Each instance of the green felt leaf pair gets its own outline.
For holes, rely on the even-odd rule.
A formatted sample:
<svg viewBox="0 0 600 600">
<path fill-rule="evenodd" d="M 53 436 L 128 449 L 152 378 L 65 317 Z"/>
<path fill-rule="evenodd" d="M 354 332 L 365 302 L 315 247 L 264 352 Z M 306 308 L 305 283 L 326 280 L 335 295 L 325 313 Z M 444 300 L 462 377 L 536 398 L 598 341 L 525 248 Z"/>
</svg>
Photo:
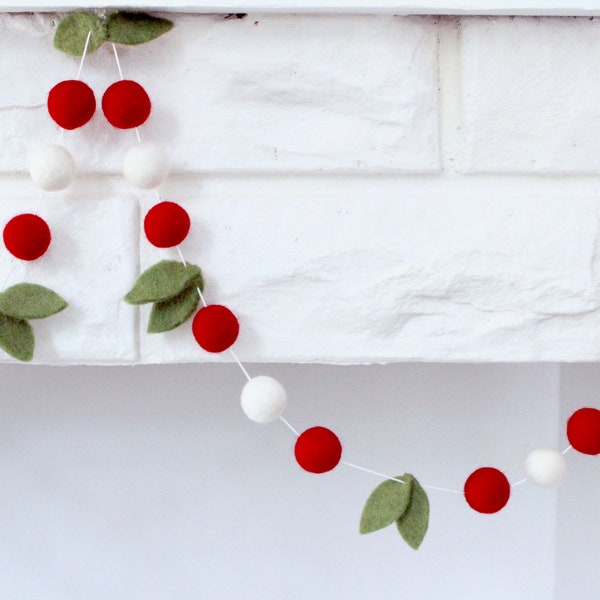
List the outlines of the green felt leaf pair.
<svg viewBox="0 0 600 600">
<path fill-rule="evenodd" d="M 64 310 L 68 305 L 66 301 L 53 291 L 41 285 L 25 283 L 21 283 L 11 287 L 0 294 L 0 347 L 10 355 L 21 361 L 30 361 L 33 357 L 35 343 L 33 329 L 27 320 L 45 318 Z"/>
<path fill-rule="evenodd" d="M 364 534 L 376 531 L 396 522 L 397 529 L 409 546 L 416 550 L 421 544 L 427 531 L 429 519 L 429 503 L 427 495 L 419 483 L 411 474 L 406 473 L 396 478 L 402 481 L 388 480 L 379 485 L 368 498 L 361 516 L 360 527 L 360 533 Z"/>
<path fill-rule="evenodd" d="M 93 53 L 105 42 L 133 45 L 146 43 L 169 31 L 174 25 L 172 21 L 166 19 L 153 17 L 144 13 L 118 12 L 105 17 L 101 17 L 91 13 L 79 12 L 70 15 L 61 20 L 57 28 L 54 39 L 54 44 L 56 48 L 70 55 L 79 56 L 83 54 L 88 34 L 91 32 L 87 53 Z"/>
<path fill-rule="evenodd" d="M 203 291 L 204 285 L 201 269 L 195 265 L 189 264 L 185 265 L 178 261 L 170 261 L 164 260 L 154 265 L 142 273 L 131 290 L 124 298 L 126 302 L 135 305 L 153 303 L 147 330 L 150 333 L 160 333 L 174 329 L 189 319 L 196 310 L 200 299 L 198 290 Z"/>
</svg>

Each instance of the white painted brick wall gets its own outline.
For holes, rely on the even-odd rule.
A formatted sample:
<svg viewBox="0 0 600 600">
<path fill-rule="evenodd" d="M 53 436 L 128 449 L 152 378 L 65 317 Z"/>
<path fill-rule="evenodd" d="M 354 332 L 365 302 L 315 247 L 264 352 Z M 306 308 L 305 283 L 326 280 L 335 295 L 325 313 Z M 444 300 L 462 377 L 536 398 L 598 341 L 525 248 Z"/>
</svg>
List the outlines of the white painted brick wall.
<svg viewBox="0 0 600 600">
<path fill-rule="evenodd" d="M 205 269 L 208 300 L 228 304 L 240 317 L 242 331 L 236 349 L 242 360 L 352 363 L 409 360 L 487 361 L 592 360 L 600 359 L 599 162 L 600 83 L 596 19 L 480 18 L 249 15 L 245 20 L 175 15 L 176 29 L 150 46 L 121 50 L 124 74 L 145 84 L 155 109 L 142 137 L 163 143 L 170 153 L 175 172 L 161 189 L 162 196 L 181 203 L 191 214 L 194 228 L 182 247 L 186 258 Z M 157 337 L 143 333 L 147 314 L 120 301 L 141 268 L 176 254 L 152 248 L 139 233 L 140 218 L 155 201 L 152 193 L 137 194 L 117 175 L 122 154 L 136 139 L 131 132 L 113 131 L 99 113 L 89 125 L 64 137 L 79 162 L 81 176 L 70 191 L 47 195 L 40 210 L 56 234 L 50 253 L 39 262 L 16 268 L 9 281 L 37 280 L 63 293 L 72 308 L 38 324 L 37 362 L 190 362 L 221 359 L 201 352 L 186 327 Z M 29 150 L 56 139 L 57 132 L 45 112 L 45 97 L 52 84 L 75 75 L 78 61 L 52 50 L 53 16 L 0 16 L 0 54 L 5 57 L 0 98 L 0 169 L 1 219 L 34 208 L 38 194 L 25 175 Z M 87 60 L 83 77 L 100 95 L 117 74 L 109 47 Z M 11 257 L 3 250 L 0 269 L 7 273 Z"/>
<path fill-rule="evenodd" d="M 174 31 L 147 46 L 121 48 L 120 55 L 125 76 L 141 82 L 155 103 L 153 117 L 144 128 L 144 137 L 161 141 L 169 149 L 174 172 L 237 171 L 307 171 L 336 170 L 425 172 L 438 170 L 436 27 L 430 19 L 414 18 L 330 16 L 312 17 L 259 16 L 225 21 L 222 16 L 177 16 Z M 0 43 L 0 55 L 14 58 L 0 95 L 0 128 L 9 144 L 3 147 L 1 171 L 26 170 L 30 149 L 40 143 L 40 137 L 52 138 L 55 128 L 47 115 L 45 101 L 49 88 L 62 79 L 75 76 L 79 60 L 56 52 L 52 46 L 52 22 L 49 18 L 39 23 L 40 35 L 25 34 L 11 27 L 14 17 L 4 16 L 5 25 Z M 66 144 L 75 152 L 82 172 L 119 173 L 123 154 L 135 139 L 132 134 L 111 128 L 99 112 L 86 128 L 69 135 Z M 98 99 L 118 75 L 110 46 L 105 45 L 87 61 L 82 78 L 92 86 Z"/>
<path fill-rule="evenodd" d="M 461 24 L 461 95 L 463 108 L 464 172 L 576 174 L 585 173 L 596 174 L 600 169 L 600 153 L 597 148 L 600 137 L 599 101 L 600 75 L 596 66 L 600 61 L 600 19 L 490 19 L 465 18 Z"/>
</svg>

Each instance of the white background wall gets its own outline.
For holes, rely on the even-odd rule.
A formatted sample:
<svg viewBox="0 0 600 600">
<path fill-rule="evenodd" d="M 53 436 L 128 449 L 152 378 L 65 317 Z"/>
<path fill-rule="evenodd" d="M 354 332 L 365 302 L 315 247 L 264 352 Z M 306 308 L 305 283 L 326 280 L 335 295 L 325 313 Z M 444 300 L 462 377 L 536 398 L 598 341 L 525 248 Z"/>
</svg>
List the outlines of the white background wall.
<svg viewBox="0 0 600 600">
<path fill-rule="evenodd" d="M 570 477 L 567 485 L 561 487 L 559 497 L 558 510 L 557 595 L 557 599 L 581 598 L 590 600 L 595 597 L 600 586 L 600 571 L 598 567 L 598 540 L 600 540 L 600 520 L 599 516 L 600 482 L 598 475 L 598 458 L 575 454 L 570 457 Z M 596 363 L 585 365 L 563 365 L 560 372 L 561 380 L 561 404 L 560 419 L 563 423 L 574 411 L 583 406 L 598 407 L 598 385 L 600 381 L 600 367 Z"/>
<path fill-rule="evenodd" d="M 541 490 L 526 484 L 515 489 L 506 510 L 489 517 L 472 512 L 460 496 L 430 490 L 432 514 L 429 534 L 418 553 L 408 548 L 392 528 L 363 537 L 357 530 L 362 505 L 379 478 L 342 466 L 320 477 L 302 472 L 293 459 L 293 436 L 281 422 L 262 427 L 247 421 L 238 406 L 242 376 L 234 365 L 202 365 L 107 368 L 91 367 L 52 368 L 5 365 L 1 369 L 2 392 L 0 430 L 0 594 L 10 599 L 214 599 L 395 598 L 400 594 L 420 599 L 552 599 L 555 573 L 559 575 L 559 599 L 593 600 L 597 582 L 598 537 L 591 530 L 597 520 L 598 492 L 597 461 L 568 454 L 573 473 L 566 483 L 557 515 L 557 492 Z M 288 389 L 290 404 L 286 416 L 299 430 L 319 423 L 336 430 L 344 445 L 344 459 L 390 474 L 412 471 L 423 483 L 460 489 L 467 475 L 478 466 L 493 465 L 504 470 L 511 481 L 522 478 L 521 461 L 534 446 L 566 446 L 559 403 L 559 366 L 545 365 L 396 365 L 363 367 L 248 365 L 253 374 L 268 373 L 279 378 Z M 590 378 L 598 378 L 598 370 L 589 366 L 583 375 L 571 366 L 562 384 L 568 406 L 595 400 Z M 576 509 L 569 498 L 579 498 Z"/>
</svg>

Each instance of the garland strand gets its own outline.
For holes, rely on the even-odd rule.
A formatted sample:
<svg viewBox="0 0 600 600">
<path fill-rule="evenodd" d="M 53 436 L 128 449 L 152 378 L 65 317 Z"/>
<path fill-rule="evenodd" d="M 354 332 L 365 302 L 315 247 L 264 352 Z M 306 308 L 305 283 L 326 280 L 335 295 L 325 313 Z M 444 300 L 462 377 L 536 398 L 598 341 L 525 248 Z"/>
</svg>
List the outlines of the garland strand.
<svg viewBox="0 0 600 600">
<path fill-rule="evenodd" d="M 475 470 L 468 478 L 462 491 L 433 485 L 422 485 L 409 473 L 399 476 L 391 476 L 342 459 L 342 444 L 332 431 L 324 427 L 313 427 L 301 433 L 282 416 L 287 400 L 284 388 L 274 379 L 263 375 L 252 378 L 232 348 L 239 331 L 237 319 L 229 309 L 220 305 L 208 304 L 200 285 L 195 290 L 203 306 L 193 319 L 192 330 L 198 344 L 209 353 L 229 351 L 247 380 L 241 395 L 242 408 L 250 419 L 264 424 L 279 419 L 296 437 L 295 458 L 304 470 L 314 473 L 325 473 L 340 464 L 385 479 L 370 495 L 364 507 L 360 522 L 360 533 L 370 533 L 394 523 L 407 543 L 415 549 L 419 547 L 427 531 L 429 518 L 429 503 L 425 489 L 461 495 L 473 509 L 481 513 L 496 513 L 508 503 L 512 489 L 528 481 L 547 487 L 553 487 L 559 484 L 566 474 L 565 454 L 573 447 L 584 453 L 600 454 L 600 411 L 589 408 L 578 411 L 571 417 L 567 433 L 571 444 L 561 452 L 550 448 L 542 448 L 532 451 L 524 464 L 527 477 L 511 484 L 502 472 L 492 467 L 485 467 Z M 185 238 L 189 229 L 189 216 L 183 228 L 179 222 L 178 211 L 185 211 L 178 205 L 169 202 L 169 209 L 158 204 L 149 211 L 143 224 L 148 241 L 158 247 L 174 247 L 179 257 L 181 268 L 186 269 L 190 267 L 179 245 Z M 161 210 L 161 224 L 153 222 L 153 211 Z M 119 73 L 122 74 L 117 48 L 112 46 Z M 182 292 L 179 285 L 168 291 L 172 298 Z M 177 231 L 168 244 L 164 243 L 169 236 L 162 230 Z M 146 279 L 150 268 L 138 281 Z M 142 142 L 137 129 L 138 142 Z M 164 302 L 165 298 L 156 299 Z"/>
<path fill-rule="evenodd" d="M 172 22 L 140 14 L 118 13 L 107 17 L 78 13 L 65 18 L 56 30 L 55 45 L 61 50 L 82 56 L 76 80 L 61 82 L 49 93 L 48 106 L 51 117 L 62 127 L 60 142 L 65 130 L 81 127 L 91 118 L 95 109 L 93 94 L 79 79 L 88 49 L 96 50 L 105 40 L 111 44 L 119 79 L 106 90 L 102 99 L 102 110 L 109 123 L 118 129 L 133 129 L 138 143 L 125 154 L 122 173 L 131 184 L 142 189 L 154 189 L 158 203 L 149 210 L 144 219 L 144 232 L 149 242 L 159 248 L 175 248 L 179 260 L 163 260 L 144 271 L 124 299 L 132 305 L 152 304 L 148 325 L 148 333 L 160 333 L 174 329 L 192 318 L 192 334 L 201 348 L 210 353 L 229 352 L 246 379 L 241 395 L 241 407 L 250 420 L 260 423 L 281 421 L 296 438 L 294 453 L 300 467 L 310 473 L 326 473 L 340 464 L 385 479 L 367 498 L 360 520 L 360 533 L 370 533 L 395 523 L 399 532 L 409 546 L 418 549 L 427 533 L 430 505 L 425 489 L 461 495 L 475 511 L 486 514 L 498 512 L 508 503 L 512 489 L 527 482 L 546 487 L 557 487 L 567 474 L 566 456 L 571 448 L 588 455 L 600 455 L 600 409 L 586 407 L 576 410 L 567 422 L 566 433 L 570 445 L 561 452 L 552 448 L 537 448 L 525 460 L 525 478 L 511 484 L 501 471 L 493 467 L 482 467 L 472 472 L 460 490 L 421 484 L 411 473 L 391 476 L 342 459 L 343 449 L 339 438 L 328 428 L 317 426 L 300 432 L 282 416 L 288 402 L 285 390 L 277 380 L 265 375 L 251 376 L 232 348 L 238 337 L 239 323 L 233 312 L 225 306 L 208 303 L 204 293 L 204 281 L 201 269 L 186 260 L 180 246 L 187 236 L 191 225 L 188 213 L 177 203 L 162 200 L 158 188 L 167 176 L 167 160 L 162 149 L 155 144 L 142 141 L 139 128 L 151 114 L 151 101 L 143 87 L 124 77 L 116 43 L 136 44 L 154 39 L 172 27 Z M 50 290 L 42 292 L 31 284 L 21 284 L 0 293 L 0 346 L 18 359 L 29 360 L 29 355 L 12 347 L 6 335 L 7 323 L 19 321 L 20 327 L 29 326 L 23 314 L 35 319 L 62 310 L 67 304 Z M 32 167 L 32 179 L 43 189 L 38 205 L 46 191 L 62 189 L 69 183 L 74 170 L 63 146 L 54 146 Z M 5 246 L 17 258 L 32 260 L 42 255 L 50 242 L 50 235 L 33 234 L 41 219 L 35 215 L 19 215 L 29 221 L 11 238 L 11 220 L 4 229 Z"/>
</svg>

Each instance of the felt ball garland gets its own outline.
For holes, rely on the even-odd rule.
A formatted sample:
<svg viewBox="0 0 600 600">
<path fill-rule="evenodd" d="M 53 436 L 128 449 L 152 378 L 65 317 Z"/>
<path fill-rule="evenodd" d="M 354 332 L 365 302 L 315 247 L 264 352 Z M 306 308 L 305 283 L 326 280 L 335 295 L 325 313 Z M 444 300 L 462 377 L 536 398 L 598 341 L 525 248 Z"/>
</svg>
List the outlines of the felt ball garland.
<svg viewBox="0 0 600 600">
<path fill-rule="evenodd" d="M 505 474 L 495 467 L 483 467 L 472 472 L 465 481 L 462 492 L 428 485 L 421 485 L 411 473 L 393 477 L 342 460 L 342 444 L 334 431 L 322 426 L 311 427 L 300 434 L 282 415 L 287 405 L 287 394 L 281 383 L 265 374 L 252 378 L 231 348 L 238 338 L 240 325 L 234 313 L 224 305 L 206 303 L 203 293 L 203 282 L 199 269 L 185 260 L 179 246 L 186 238 L 190 229 L 189 215 L 179 204 L 169 201 L 159 201 L 145 216 L 143 227 L 148 242 L 159 248 L 175 248 L 181 262 L 163 261 L 144 272 L 126 299 L 131 302 L 132 296 L 141 295 L 144 302 L 155 301 L 155 308 L 184 314 L 183 318 L 177 320 L 177 326 L 191 316 L 200 299 L 203 305 L 192 320 L 192 334 L 200 347 L 210 353 L 230 352 L 247 379 L 240 398 L 241 407 L 245 415 L 252 421 L 263 425 L 279 419 L 295 434 L 294 457 L 303 470 L 313 474 L 328 473 L 342 462 L 347 466 L 374 474 L 387 480 L 376 488 L 367 501 L 361 518 L 360 533 L 369 533 L 395 522 L 397 529 L 409 546 L 417 550 L 423 540 L 429 524 L 429 503 L 425 489 L 430 489 L 462 494 L 466 502 L 474 511 L 484 514 L 496 514 L 508 504 L 512 487 L 528 481 L 543 487 L 557 487 L 566 475 L 565 453 L 551 448 L 538 448 L 530 453 L 523 464 L 526 478 L 511 485 Z M 167 175 L 166 160 L 161 147 L 141 140 L 138 133 L 138 145 L 129 150 L 123 162 L 123 176 L 133 185 L 142 189 L 157 188 Z M 573 448 L 587 454 L 600 454 L 600 412 L 595 409 L 581 409 L 569 420 L 568 437 Z M 120 112 L 111 103 L 119 104 L 108 90 L 103 99 L 103 109 L 111 124 L 124 129 L 138 126 L 151 113 L 149 100 L 140 116 L 120 121 L 115 115 Z M 159 270 L 174 281 L 159 294 L 154 290 L 160 287 L 154 277 Z M 152 316 L 148 332 L 168 331 L 167 327 L 152 328 Z M 120 87 L 134 83 L 124 80 Z"/>
<path fill-rule="evenodd" d="M 230 352 L 248 380 L 241 393 L 241 409 L 250 420 L 262 424 L 280 419 L 295 435 L 294 456 L 301 469 L 313 474 L 328 473 L 341 463 L 386 479 L 369 496 L 361 517 L 360 533 L 370 533 L 394 523 L 408 545 L 417 550 L 425 536 L 429 521 L 429 502 L 425 489 L 461 493 L 457 491 L 420 484 L 411 473 L 392 477 L 342 460 L 342 445 L 337 435 L 326 427 L 316 426 L 299 433 L 282 416 L 287 404 L 287 394 L 280 382 L 266 375 L 251 377 L 232 349 L 238 338 L 240 325 L 234 313 L 227 306 L 207 303 L 204 296 L 204 279 L 201 269 L 185 260 L 179 246 L 187 238 L 191 224 L 187 211 L 177 203 L 162 200 L 156 191 L 159 202 L 145 215 L 143 227 L 148 242 L 159 249 L 175 248 L 180 260 L 163 260 L 145 270 L 125 298 L 131 305 L 152 304 L 148 333 L 168 332 L 192 318 L 191 334 L 202 349 L 210 353 Z M 166 178 L 168 170 L 165 152 L 155 143 L 142 142 L 137 128 L 149 118 L 152 108 L 149 96 L 140 84 L 123 78 L 114 42 L 139 43 L 134 30 L 141 25 L 148 28 L 148 40 L 161 35 L 173 25 L 169 22 L 144 15 L 117 14 L 107 17 L 119 39 L 94 39 L 93 50 L 105 41 L 112 41 L 121 80 L 109 85 L 102 98 L 102 110 L 108 122 L 118 129 L 135 129 L 139 143 L 128 151 L 123 160 L 123 176 L 138 189 L 156 189 Z M 479 513 L 492 514 L 502 510 L 509 502 L 512 487 L 527 481 L 545 487 L 556 487 L 567 475 L 565 453 L 551 448 L 538 448 L 529 453 L 524 463 L 525 479 L 511 485 L 506 475 L 495 467 L 483 467 L 472 472 L 465 481 L 462 493 L 469 506 Z M 61 297 L 41 285 L 23 283 L 0 292 L 0 347 L 22 361 L 33 357 L 33 336 L 28 320 L 53 315 L 68 306 Z M 49 91 L 47 105 L 50 116 L 64 131 L 83 127 L 93 116 L 96 108 L 94 92 L 78 79 L 61 81 Z M 40 258 L 47 251 L 52 238 L 48 224 L 36 214 L 26 213 L 12 218 L 4 227 L 3 238 L 6 248 L 16 259 L 31 261 Z M 48 145 L 37 149 L 31 158 L 30 172 L 33 183 L 45 192 L 62 190 L 71 183 L 75 170 L 73 158 L 62 145 Z M 566 435 L 572 448 L 585 455 L 600 455 L 600 409 L 582 407 L 568 419 Z M 55 46 L 75 55 L 83 47 L 80 71 L 92 36 L 92 25 L 83 45 L 79 39 L 69 38 L 68 31 L 81 31 L 80 23 L 94 23 L 95 31 L 109 31 L 100 17 L 84 13 L 66 18 Z M 17 322 L 22 340 L 3 337 L 7 319 Z"/>
</svg>

